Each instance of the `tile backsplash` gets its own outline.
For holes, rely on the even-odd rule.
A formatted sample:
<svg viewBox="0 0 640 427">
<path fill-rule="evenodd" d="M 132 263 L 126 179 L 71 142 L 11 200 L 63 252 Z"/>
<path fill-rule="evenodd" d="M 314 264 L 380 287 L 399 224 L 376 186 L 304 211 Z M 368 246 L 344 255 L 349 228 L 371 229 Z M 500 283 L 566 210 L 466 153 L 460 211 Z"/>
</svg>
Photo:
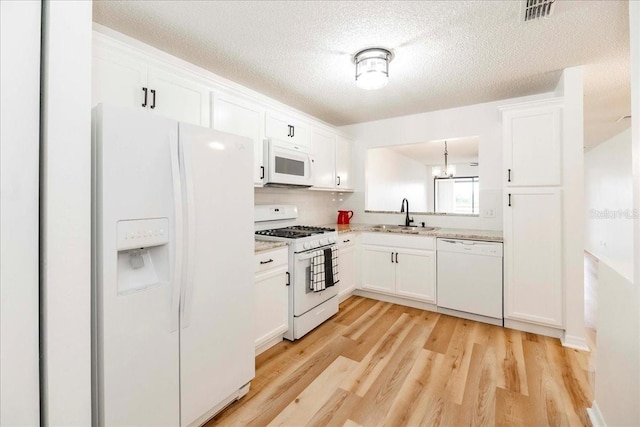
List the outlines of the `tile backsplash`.
<svg viewBox="0 0 640 427">
<path fill-rule="evenodd" d="M 307 225 L 315 225 L 336 223 L 337 219 L 337 211 L 342 203 L 350 197 L 352 193 L 341 193 L 326 191 L 320 191 L 307 189 L 285 188 L 261 188 L 257 187 L 254 191 L 255 201 L 255 205 L 276 204 L 285 204 L 296 205 L 298 208 L 298 216 L 297 223 Z"/>
</svg>

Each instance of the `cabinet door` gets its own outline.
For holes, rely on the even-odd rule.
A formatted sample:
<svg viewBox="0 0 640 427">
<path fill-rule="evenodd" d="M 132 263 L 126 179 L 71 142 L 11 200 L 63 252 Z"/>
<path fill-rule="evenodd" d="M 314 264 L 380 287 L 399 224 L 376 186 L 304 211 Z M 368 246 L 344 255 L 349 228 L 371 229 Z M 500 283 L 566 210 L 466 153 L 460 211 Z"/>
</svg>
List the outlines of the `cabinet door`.
<svg viewBox="0 0 640 427">
<path fill-rule="evenodd" d="M 254 184 L 262 185 L 264 174 L 263 143 L 262 132 L 263 110 L 252 104 L 226 96 L 221 96 L 216 94 L 213 98 L 213 114 L 212 127 L 215 129 L 251 138 L 254 142 L 253 146 L 254 150 Z"/>
<path fill-rule="evenodd" d="M 391 258 L 393 253 L 390 248 L 371 246 L 362 246 L 362 277 L 363 281 L 362 288 L 366 289 L 391 293 L 395 293 L 395 265 Z"/>
<path fill-rule="evenodd" d="M 147 65 L 142 62 L 104 47 L 99 44 L 94 44 L 92 79 L 92 105 L 103 103 L 123 107 L 144 109 L 149 104 L 144 104 L 144 88 L 147 88 L 147 101 L 148 103 Z"/>
<path fill-rule="evenodd" d="M 435 251 L 426 251 L 402 249 L 397 249 L 397 261 L 395 265 L 396 269 L 396 292 L 398 295 L 433 303 L 436 303 L 435 280 Z"/>
<path fill-rule="evenodd" d="M 559 189 L 511 189 L 506 195 L 506 206 L 504 210 L 505 222 L 504 258 L 505 276 L 505 317 L 518 320 L 522 320 L 552 326 L 562 326 L 562 306 L 563 302 L 562 285 L 561 254 L 562 238 L 561 231 L 561 194 Z"/>
<path fill-rule="evenodd" d="M 300 124 L 297 120 L 293 120 L 288 117 L 273 113 L 268 112 L 265 121 L 265 134 L 267 138 L 273 138 L 285 141 L 290 141 L 305 146 L 310 146 L 310 132 L 304 124 Z"/>
<path fill-rule="evenodd" d="M 336 136 L 336 146 L 335 150 L 336 154 L 335 164 L 336 176 L 336 188 L 340 190 L 354 190 L 354 183 L 352 161 L 352 141 L 341 136 Z"/>
<path fill-rule="evenodd" d="M 560 186 L 562 182 L 561 154 L 562 146 L 561 105 L 557 100 L 550 105 L 538 105 L 534 107 L 506 111 L 503 116 L 504 125 L 505 147 L 504 157 L 506 185 L 511 187 L 522 186 Z"/>
<path fill-rule="evenodd" d="M 210 114 L 209 89 L 205 84 L 201 83 L 190 76 L 158 68 L 149 68 L 149 90 L 155 92 L 149 94 L 149 110 L 158 114 L 182 122 L 194 124 L 205 127 L 209 127 Z"/>
<path fill-rule="evenodd" d="M 312 168 L 311 172 L 314 184 L 314 188 L 334 189 L 336 181 L 335 176 L 335 135 L 325 133 L 315 128 L 312 133 L 311 145 L 312 161 Z"/>
<path fill-rule="evenodd" d="M 355 287 L 355 244 L 350 244 L 348 245 L 338 245 L 338 268 L 339 274 L 338 295 L 341 300 L 344 295 L 351 294 Z"/>
<path fill-rule="evenodd" d="M 268 270 L 264 272 L 256 274 L 255 285 L 255 342 L 256 348 L 288 330 L 288 289 L 286 285 L 287 281 L 287 265 L 282 266 Z"/>
</svg>

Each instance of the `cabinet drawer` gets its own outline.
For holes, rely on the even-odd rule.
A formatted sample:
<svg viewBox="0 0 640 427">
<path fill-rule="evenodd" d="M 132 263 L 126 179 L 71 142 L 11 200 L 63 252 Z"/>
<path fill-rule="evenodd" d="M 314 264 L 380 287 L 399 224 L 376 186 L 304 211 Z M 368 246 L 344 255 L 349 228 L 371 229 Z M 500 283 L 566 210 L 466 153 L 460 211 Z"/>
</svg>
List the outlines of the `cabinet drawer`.
<svg viewBox="0 0 640 427">
<path fill-rule="evenodd" d="M 429 236 L 411 235 L 407 235 L 379 232 L 381 233 L 377 233 L 364 233 L 362 237 L 362 244 L 389 246 L 411 249 L 420 249 L 433 250 L 435 247 L 435 239 Z"/>
<path fill-rule="evenodd" d="M 339 248 L 346 248 L 354 246 L 356 242 L 356 236 L 353 232 L 348 234 L 343 234 L 339 235 L 337 239 L 337 243 Z"/>
<path fill-rule="evenodd" d="M 276 249 L 255 254 L 255 271 L 256 273 L 288 264 L 288 248 L 285 247 Z"/>
</svg>

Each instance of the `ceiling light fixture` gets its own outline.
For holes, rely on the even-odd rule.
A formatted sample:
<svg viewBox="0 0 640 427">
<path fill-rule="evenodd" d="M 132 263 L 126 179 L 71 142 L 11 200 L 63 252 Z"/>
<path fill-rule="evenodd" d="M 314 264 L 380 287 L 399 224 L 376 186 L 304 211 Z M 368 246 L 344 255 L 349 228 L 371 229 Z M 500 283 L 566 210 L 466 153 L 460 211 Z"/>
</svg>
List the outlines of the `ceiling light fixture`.
<svg viewBox="0 0 640 427">
<path fill-rule="evenodd" d="M 440 167 L 441 166 L 436 166 L 432 168 L 432 175 L 436 178 L 452 178 L 455 174 L 456 170 L 455 165 L 448 165 L 448 158 L 447 141 L 445 141 L 444 162 L 444 168 Z"/>
<path fill-rule="evenodd" d="M 383 48 L 368 48 L 356 53 L 353 58 L 355 66 L 355 75 L 357 87 L 367 90 L 373 90 L 382 88 L 387 85 L 389 73 L 389 64 L 394 56 L 391 51 Z"/>
</svg>

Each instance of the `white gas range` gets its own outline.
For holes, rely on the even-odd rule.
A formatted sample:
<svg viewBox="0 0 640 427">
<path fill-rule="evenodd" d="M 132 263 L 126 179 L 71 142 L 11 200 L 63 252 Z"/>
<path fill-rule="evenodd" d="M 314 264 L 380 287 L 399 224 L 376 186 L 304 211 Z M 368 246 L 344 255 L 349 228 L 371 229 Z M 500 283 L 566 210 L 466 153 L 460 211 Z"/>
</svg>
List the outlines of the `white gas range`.
<svg viewBox="0 0 640 427">
<path fill-rule="evenodd" d="M 292 205 L 256 205 L 255 212 L 256 239 L 262 240 L 288 242 L 289 252 L 289 271 L 291 278 L 289 290 L 289 329 L 284 337 L 290 341 L 300 338 L 338 312 L 337 284 L 338 280 L 338 270 L 336 241 L 338 236 L 336 230 L 332 228 L 294 225 L 298 214 L 297 207 Z"/>
</svg>

